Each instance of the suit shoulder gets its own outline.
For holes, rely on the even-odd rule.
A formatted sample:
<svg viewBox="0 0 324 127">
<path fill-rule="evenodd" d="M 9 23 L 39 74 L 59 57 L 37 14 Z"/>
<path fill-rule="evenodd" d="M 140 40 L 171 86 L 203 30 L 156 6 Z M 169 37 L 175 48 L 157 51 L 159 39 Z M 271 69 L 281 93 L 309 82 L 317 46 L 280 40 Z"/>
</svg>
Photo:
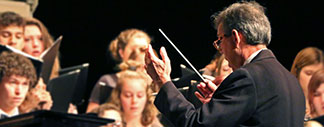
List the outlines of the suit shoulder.
<svg viewBox="0 0 324 127">
<path fill-rule="evenodd" d="M 225 87 L 238 86 L 245 85 L 243 86 L 248 85 L 253 85 L 254 83 L 253 77 L 251 75 L 249 71 L 245 68 L 240 68 L 238 69 L 233 72 L 225 79 L 224 80 L 220 86 L 220 87 L 224 86 Z"/>
</svg>

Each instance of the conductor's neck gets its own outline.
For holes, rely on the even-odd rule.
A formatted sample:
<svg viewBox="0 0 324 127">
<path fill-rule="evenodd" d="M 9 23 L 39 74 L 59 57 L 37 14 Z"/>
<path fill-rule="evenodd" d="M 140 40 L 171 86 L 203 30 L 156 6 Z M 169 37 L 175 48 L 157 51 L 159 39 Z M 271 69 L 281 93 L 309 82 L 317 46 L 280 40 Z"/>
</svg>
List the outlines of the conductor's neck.
<svg viewBox="0 0 324 127">
<path fill-rule="evenodd" d="M 242 56 L 245 62 L 253 53 L 254 53 L 262 49 L 266 49 L 267 48 L 266 45 L 262 44 L 257 44 L 259 45 L 245 45 L 244 49 L 243 47 L 242 50 Z"/>
</svg>

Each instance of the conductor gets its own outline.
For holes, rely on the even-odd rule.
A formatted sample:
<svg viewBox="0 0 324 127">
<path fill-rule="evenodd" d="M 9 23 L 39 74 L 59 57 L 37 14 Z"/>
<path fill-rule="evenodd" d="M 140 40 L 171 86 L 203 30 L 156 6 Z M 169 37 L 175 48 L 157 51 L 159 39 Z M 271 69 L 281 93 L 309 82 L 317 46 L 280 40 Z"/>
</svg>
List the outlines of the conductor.
<svg viewBox="0 0 324 127">
<path fill-rule="evenodd" d="M 162 60 L 155 56 L 151 46 L 147 50 L 145 59 L 147 72 L 160 89 L 154 103 L 160 112 L 176 126 L 188 126 L 192 127 L 209 126 L 219 126 L 223 127 L 242 126 L 291 127 L 302 127 L 305 113 L 305 102 L 302 90 L 296 78 L 278 62 L 271 50 L 267 49 L 271 39 L 271 28 L 270 23 L 264 12 L 264 8 L 256 2 L 239 2 L 231 5 L 219 13 L 213 16 L 218 38 L 213 44 L 219 51 L 225 55 L 225 59 L 229 61 L 229 66 L 233 68 L 233 73 L 223 80 L 216 91 L 216 84 L 211 81 L 204 81 L 197 86 L 202 94 L 196 93 L 197 97 L 204 103 L 200 108 L 195 108 L 177 89 L 171 81 L 170 75 L 171 71 L 170 60 L 163 46 L 160 51 Z"/>
</svg>

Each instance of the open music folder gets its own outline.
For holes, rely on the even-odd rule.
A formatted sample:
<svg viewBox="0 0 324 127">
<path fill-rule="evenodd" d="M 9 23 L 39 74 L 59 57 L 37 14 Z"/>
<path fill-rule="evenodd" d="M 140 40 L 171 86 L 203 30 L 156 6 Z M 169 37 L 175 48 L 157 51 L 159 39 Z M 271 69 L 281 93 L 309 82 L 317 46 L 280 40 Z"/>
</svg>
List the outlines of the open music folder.
<svg viewBox="0 0 324 127">
<path fill-rule="evenodd" d="M 47 84 L 49 80 L 49 78 L 51 74 L 53 65 L 56 57 L 63 37 L 61 35 L 54 43 L 53 45 L 42 53 L 40 58 L 37 58 L 22 51 L 16 49 L 10 46 L 6 45 L 1 45 L 0 43 L 0 53 L 4 51 L 8 51 L 17 53 L 18 54 L 22 55 L 30 59 L 34 65 L 37 75 L 38 78 L 42 77 L 45 84 Z"/>
<path fill-rule="evenodd" d="M 24 56 L 30 60 L 31 60 L 31 61 L 33 64 L 36 70 L 37 78 L 41 77 L 40 76 L 41 70 L 42 70 L 43 60 L 37 58 L 30 55 L 26 53 L 16 49 L 10 46 L 6 45 L 1 45 L 0 43 L 0 53 L 5 52 L 3 51 L 14 52 L 16 53 Z"/>
<path fill-rule="evenodd" d="M 54 43 L 51 47 L 44 51 L 41 55 L 41 59 L 43 60 L 43 64 L 42 69 L 40 76 L 41 76 L 45 84 L 46 84 L 50 81 L 49 80 L 52 70 L 55 59 L 57 56 L 59 49 L 63 36 L 60 36 Z"/>
</svg>

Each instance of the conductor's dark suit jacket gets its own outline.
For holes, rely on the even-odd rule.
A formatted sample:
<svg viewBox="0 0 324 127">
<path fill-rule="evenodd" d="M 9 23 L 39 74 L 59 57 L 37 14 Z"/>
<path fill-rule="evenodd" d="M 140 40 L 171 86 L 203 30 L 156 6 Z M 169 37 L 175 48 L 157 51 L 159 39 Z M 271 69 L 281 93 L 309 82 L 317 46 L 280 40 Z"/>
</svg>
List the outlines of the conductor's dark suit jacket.
<svg viewBox="0 0 324 127">
<path fill-rule="evenodd" d="M 215 92 L 211 101 L 197 109 L 189 102 L 185 98 L 177 89 L 172 82 L 167 82 L 160 90 L 154 102 L 159 111 L 177 127 L 183 126 L 198 127 L 209 126 L 226 127 L 241 126 L 239 127 L 252 126 L 281 127 L 302 127 L 305 113 L 305 101 L 303 92 L 296 78 L 280 64 L 270 50 L 263 50 L 249 63 L 236 70 L 226 78 Z"/>
</svg>

